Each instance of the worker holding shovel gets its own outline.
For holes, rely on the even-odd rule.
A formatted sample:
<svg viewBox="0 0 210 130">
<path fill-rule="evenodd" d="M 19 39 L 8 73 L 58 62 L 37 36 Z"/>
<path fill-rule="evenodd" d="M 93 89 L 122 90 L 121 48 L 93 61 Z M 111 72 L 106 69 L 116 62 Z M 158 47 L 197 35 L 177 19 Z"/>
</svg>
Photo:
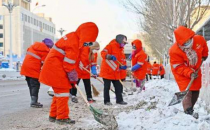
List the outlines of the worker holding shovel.
<svg viewBox="0 0 210 130">
<path fill-rule="evenodd" d="M 141 41 L 137 39 L 132 42 L 132 65 L 133 65 L 131 69 L 132 72 L 136 82 L 136 87 L 139 88 L 138 92 L 142 92 L 140 91 L 145 90 L 145 81 L 147 70 L 147 55 L 144 51 L 142 47 L 142 43 Z"/>
<path fill-rule="evenodd" d="M 73 32 L 67 34 L 63 37 L 54 45 L 52 49 L 49 53 L 46 59 L 41 72 L 39 80 L 44 84 L 51 86 L 55 94 L 54 95 L 51 106 L 50 110 L 49 121 L 51 122 L 55 122 L 59 124 L 74 124 L 76 120 L 72 120 L 69 116 L 69 108 L 68 104 L 69 96 L 69 91 L 72 87 L 71 83 L 72 84 L 76 84 L 78 80 L 78 75 L 76 69 L 76 61 L 77 61 L 82 47 L 88 45 L 93 42 L 95 42 L 98 35 L 98 28 L 96 24 L 92 22 L 88 22 L 79 26 L 77 30 Z"/>
<path fill-rule="evenodd" d="M 185 96 L 184 95 L 183 104 L 184 111 L 186 114 L 193 115 L 195 118 L 199 118 L 197 113 L 197 117 L 194 116 L 195 114 L 193 108 L 199 96 L 199 91 L 201 87 L 202 76 L 200 67 L 202 63 L 202 59 L 204 61 L 207 59 L 208 55 L 208 49 L 207 44 L 205 40 L 202 36 L 198 35 L 194 35 L 196 34 L 192 30 L 182 26 L 179 26 L 174 32 L 175 37 L 176 41 L 170 49 L 169 51 L 171 68 L 176 81 L 178 85 L 181 92 L 187 92 Z M 172 102 L 168 105 L 172 105 L 177 104 Z"/>
</svg>

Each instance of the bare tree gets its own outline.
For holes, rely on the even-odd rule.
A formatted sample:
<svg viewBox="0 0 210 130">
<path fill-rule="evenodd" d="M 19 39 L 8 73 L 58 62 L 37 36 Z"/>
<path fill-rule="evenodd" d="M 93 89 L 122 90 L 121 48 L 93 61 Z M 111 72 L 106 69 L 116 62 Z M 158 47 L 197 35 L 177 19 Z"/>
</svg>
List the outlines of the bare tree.
<svg viewBox="0 0 210 130">
<path fill-rule="evenodd" d="M 142 18 L 143 17 L 144 18 L 139 21 L 139 25 L 141 25 L 141 27 L 148 35 L 146 39 L 147 43 L 151 46 L 156 56 L 161 57 L 159 53 L 156 52 L 162 52 L 163 56 L 173 43 L 174 42 L 173 33 L 174 29 L 178 27 L 180 25 L 184 25 L 190 28 L 192 28 L 202 19 L 206 12 L 209 7 L 210 0 L 124 0 L 124 4 L 123 2 L 124 7 L 130 11 L 132 11 Z"/>
</svg>

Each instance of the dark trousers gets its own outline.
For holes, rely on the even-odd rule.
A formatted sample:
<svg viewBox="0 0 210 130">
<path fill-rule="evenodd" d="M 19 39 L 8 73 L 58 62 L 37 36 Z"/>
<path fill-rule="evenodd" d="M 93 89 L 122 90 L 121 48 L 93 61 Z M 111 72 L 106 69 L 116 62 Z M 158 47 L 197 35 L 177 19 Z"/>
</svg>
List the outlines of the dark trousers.
<svg viewBox="0 0 210 130">
<path fill-rule="evenodd" d="M 151 74 L 147 74 L 146 77 L 146 81 L 150 80 L 148 79 L 152 80 Z"/>
<path fill-rule="evenodd" d="M 189 91 L 185 97 L 182 103 L 183 103 L 183 106 L 184 110 L 185 110 L 191 107 L 193 108 L 195 104 L 196 103 L 199 96 L 199 91 Z"/>
<path fill-rule="evenodd" d="M 164 77 L 164 75 L 161 75 L 161 79 L 165 78 Z"/>
<path fill-rule="evenodd" d="M 40 81 L 39 83 L 38 79 L 29 77 L 26 76 L 26 80 L 29 88 L 30 96 L 33 96 L 38 97 L 38 95 L 40 87 Z"/>
<path fill-rule="evenodd" d="M 87 97 L 88 98 L 92 98 L 91 86 L 90 79 L 83 79 L 83 82 L 84 84 Z M 71 95 L 76 96 L 77 92 L 77 89 L 74 87 L 73 86 L 71 90 L 70 88 L 70 93 Z M 77 82 L 77 86 L 78 85 L 81 79 L 80 78 Z"/>
<path fill-rule="evenodd" d="M 110 102 L 110 95 L 109 93 L 111 85 L 111 81 L 113 84 L 115 89 L 116 101 L 118 103 L 122 102 L 123 101 L 122 92 L 123 87 L 119 80 L 114 80 L 104 79 L 103 77 L 104 85 L 104 103 Z"/>
</svg>

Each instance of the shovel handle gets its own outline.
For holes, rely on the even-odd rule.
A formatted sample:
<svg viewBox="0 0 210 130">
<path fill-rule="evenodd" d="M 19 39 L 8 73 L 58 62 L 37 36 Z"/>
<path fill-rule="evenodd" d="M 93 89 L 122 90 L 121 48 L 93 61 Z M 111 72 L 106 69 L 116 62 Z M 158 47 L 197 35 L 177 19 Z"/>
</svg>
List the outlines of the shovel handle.
<svg viewBox="0 0 210 130">
<path fill-rule="evenodd" d="M 77 90 L 78 90 L 83 99 L 89 108 L 90 105 L 85 96 L 81 90 L 77 85 L 76 83 L 75 86 Z"/>
<path fill-rule="evenodd" d="M 92 73 L 87 69 L 81 66 L 83 69 L 89 73 L 90 73 L 91 77 L 92 75 Z M 96 79 L 102 83 L 103 84 L 105 83 L 99 78 L 97 76 Z M 110 89 L 114 94 L 115 92 L 115 91 L 111 89 Z"/>
<path fill-rule="evenodd" d="M 117 60 L 116 61 L 122 66 L 124 66 L 122 63 Z"/>
<path fill-rule="evenodd" d="M 190 91 L 189 90 L 192 84 L 195 79 L 194 77 L 192 78 L 191 78 L 190 82 L 187 87 L 186 91 Z M 199 67 L 195 72 L 195 73 L 199 73 L 198 72 L 200 69 L 202 65 L 203 61 L 203 59 Z"/>
</svg>

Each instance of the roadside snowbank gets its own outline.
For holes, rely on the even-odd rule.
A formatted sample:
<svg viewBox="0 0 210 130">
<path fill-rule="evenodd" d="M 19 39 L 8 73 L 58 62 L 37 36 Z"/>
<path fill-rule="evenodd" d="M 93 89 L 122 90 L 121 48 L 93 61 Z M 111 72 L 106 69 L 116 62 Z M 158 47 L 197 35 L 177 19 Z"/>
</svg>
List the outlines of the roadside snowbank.
<svg viewBox="0 0 210 130">
<path fill-rule="evenodd" d="M 155 81 L 151 81 L 146 84 L 146 91 L 141 93 L 137 96 L 131 96 L 127 97 L 128 100 L 134 104 L 137 102 L 145 102 L 139 109 L 130 111 L 131 112 L 122 112 L 117 116 L 117 120 L 119 125 L 119 130 L 183 130 L 181 129 L 188 130 L 210 130 L 210 115 L 207 114 L 207 112 L 204 107 L 205 107 L 205 103 L 200 100 L 198 102 L 195 107 L 195 111 L 199 113 L 200 117 L 198 120 L 195 119 L 191 116 L 184 114 L 182 109 L 182 105 L 180 104 L 174 106 L 168 107 L 168 104 L 172 98 L 174 93 L 178 91 L 178 87 L 174 81 L 162 80 L 159 80 Z"/>
</svg>

